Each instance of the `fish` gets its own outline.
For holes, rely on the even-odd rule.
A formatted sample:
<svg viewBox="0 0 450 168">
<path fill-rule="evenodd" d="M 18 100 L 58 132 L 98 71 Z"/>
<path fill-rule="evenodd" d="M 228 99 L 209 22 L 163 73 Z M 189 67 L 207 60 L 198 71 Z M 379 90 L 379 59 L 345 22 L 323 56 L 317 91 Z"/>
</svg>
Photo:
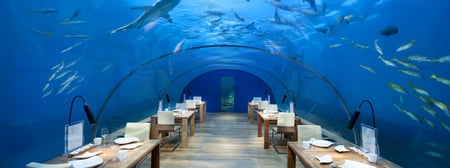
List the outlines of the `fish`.
<svg viewBox="0 0 450 168">
<path fill-rule="evenodd" d="M 422 118 L 422 122 L 423 121 L 428 124 L 431 128 L 434 128 L 435 126 L 433 122 L 426 118 Z"/>
<path fill-rule="evenodd" d="M 245 18 L 244 18 L 238 14 L 233 10 L 233 11 L 235 18 L 239 20 L 240 21 L 244 22 L 245 20 Z"/>
<path fill-rule="evenodd" d="M 364 49 L 371 48 L 369 46 L 360 44 L 353 41 L 350 43 L 352 43 L 354 47 Z"/>
<path fill-rule="evenodd" d="M 71 17 L 64 19 L 64 22 L 69 22 L 75 19 L 76 18 L 80 15 L 81 10 L 82 9 L 78 8 L 72 13 Z"/>
<path fill-rule="evenodd" d="M 382 49 L 381 48 L 378 44 L 378 39 L 375 39 L 374 43 L 376 51 L 381 55 L 383 55 Z"/>
<path fill-rule="evenodd" d="M 443 154 L 433 151 L 428 151 L 424 153 L 426 154 L 424 155 L 427 155 L 431 157 L 438 158 L 444 158 Z"/>
<path fill-rule="evenodd" d="M 334 29 L 334 25 L 331 25 L 327 27 L 318 27 L 314 29 L 319 32 L 324 34 L 328 34 L 332 33 Z"/>
<path fill-rule="evenodd" d="M 311 8 L 315 10 L 313 11 L 317 11 L 317 9 L 315 0 L 303 0 L 304 3 L 305 1 L 309 3 Z"/>
<path fill-rule="evenodd" d="M 401 112 L 405 114 L 412 119 L 420 123 L 424 123 L 423 122 L 417 115 L 412 112 L 410 112 L 404 109 L 401 109 Z"/>
<path fill-rule="evenodd" d="M 340 43 L 337 43 L 329 45 L 329 48 L 337 48 L 342 46 L 342 44 Z"/>
<path fill-rule="evenodd" d="M 433 62 L 433 60 L 425 56 L 417 55 L 411 55 L 407 57 L 407 60 L 411 61 L 420 62 Z"/>
<path fill-rule="evenodd" d="M 86 21 L 78 20 L 76 21 L 70 21 L 64 22 L 66 21 L 59 23 L 63 25 L 78 24 L 83 24 L 88 23 Z"/>
<path fill-rule="evenodd" d="M 178 42 L 173 52 L 173 53 L 177 53 L 181 51 L 182 47 L 186 40 L 187 39 L 183 39 L 179 42 Z"/>
<path fill-rule="evenodd" d="M 434 79 L 439 82 L 448 86 L 450 86 L 450 80 L 448 79 L 444 79 L 446 78 L 439 77 L 434 74 L 433 74 L 429 77 L 433 79 Z"/>
<path fill-rule="evenodd" d="M 396 62 L 401 65 L 407 68 L 418 70 L 422 69 L 421 68 L 414 64 L 404 61 L 398 59 L 394 57 L 395 58 L 390 59 L 395 62 Z"/>
<path fill-rule="evenodd" d="M 349 24 L 353 21 L 354 15 L 350 14 L 348 15 L 340 16 L 336 17 L 336 22 L 337 20 L 338 24 L 342 24 L 344 21 L 347 25 Z"/>
<path fill-rule="evenodd" d="M 50 83 L 46 83 L 43 88 L 42 91 L 44 91 L 48 89 L 50 85 Z"/>
<path fill-rule="evenodd" d="M 46 97 L 50 95 L 53 91 L 53 89 L 50 89 L 50 90 L 44 93 L 41 97 L 41 99 Z"/>
<path fill-rule="evenodd" d="M 431 97 L 427 99 L 429 100 L 428 101 L 432 102 L 434 105 L 445 112 L 446 112 L 446 114 L 447 116 L 449 111 L 450 113 L 450 107 L 443 103 Z"/>
<path fill-rule="evenodd" d="M 397 69 L 397 71 L 405 74 L 411 76 L 423 79 L 424 78 L 423 75 L 420 74 L 416 72 L 409 70 L 401 69 Z"/>
<path fill-rule="evenodd" d="M 428 114 L 429 114 L 434 117 L 438 116 L 437 115 L 436 111 L 432 108 L 431 108 L 428 106 L 424 104 L 421 106 Z"/>
<path fill-rule="evenodd" d="M 416 41 L 414 38 L 413 40 L 412 40 L 406 44 L 401 46 L 398 48 L 397 48 L 396 52 L 400 52 L 403 51 L 408 50 L 413 47 L 413 46 Z"/>
<path fill-rule="evenodd" d="M 214 16 L 221 17 L 226 14 L 227 13 L 225 13 L 221 11 L 208 10 L 203 12 L 207 13 L 209 15 Z"/>
<path fill-rule="evenodd" d="M 28 12 L 33 13 L 48 14 L 50 14 L 58 12 L 58 10 L 54 8 L 44 8 L 40 9 L 34 9 L 28 10 Z"/>
<path fill-rule="evenodd" d="M 359 67 L 368 71 L 375 74 L 378 74 L 378 72 L 374 69 L 370 67 L 360 64 L 359 63 Z"/>
<path fill-rule="evenodd" d="M 70 70 L 68 70 L 64 72 L 57 76 L 55 79 L 59 79 L 63 77 L 69 73 L 73 71 Z"/>
<path fill-rule="evenodd" d="M 408 92 L 402 87 L 396 84 L 389 82 L 388 81 L 388 86 L 392 89 L 402 94 L 408 95 Z"/>
<path fill-rule="evenodd" d="M 385 59 L 380 55 L 378 57 L 385 65 L 389 66 L 396 67 L 396 66 L 392 61 Z"/>
<path fill-rule="evenodd" d="M 66 35 L 63 37 L 70 38 L 85 39 L 91 38 L 91 36 L 90 35 L 80 34 L 74 34 L 72 35 Z"/>
<path fill-rule="evenodd" d="M 430 97 L 430 95 L 427 91 L 423 89 L 413 85 L 412 83 L 408 83 L 408 86 L 412 89 L 419 94 Z"/>
<path fill-rule="evenodd" d="M 45 31 L 34 28 L 32 28 L 31 31 L 36 34 L 39 35 L 50 37 L 54 34 L 53 33 L 48 31 Z"/>
<path fill-rule="evenodd" d="M 450 126 L 445 123 L 441 121 L 440 123 L 446 130 L 450 132 Z"/>
<path fill-rule="evenodd" d="M 382 36 L 389 36 L 394 35 L 398 33 L 398 29 L 397 26 L 392 25 L 387 27 L 386 28 L 381 30 L 380 33 Z"/>
<path fill-rule="evenodd" d="M 435 59 L 431 62 L 447 63 L 450 62 L 450 55 L 446 55 L 448 56 L 444 56 L 437 59 Z"/>
<path fill-rule="evenodd" d="M 401 108 L 396 104 L 394 102 L 393 106 L 400 112 L 402 112 L 402 108 Z"/>
<path fill-rule="evenodd" d="M 429 105 L 433 107 L 435 106 L 433 102 L 427 98 L 424 97 L 420 95 L 416 97 L 423 102 L 428 104 Z"/>
<path fill-rule="evenodd" d="M 61 86 L 65 85 L 69 85 L 72 81 L 78 78 L 79 78 L 78 73 L 78 71 L 75 71 L 73 75 L 69 77 L 62 83 L 61 82 Z"/>
<path fill-rule="evenodd" d="M 82 44 L 82 42 L 80 41 L 72 45 L 65 49 L 61 50 L 60 54 L 61 53 L 62 54 L 69 51 L 78 46 Z"/>
<path fill-rule="evenodd" d="M 131 28 L 135 28 L 139 29 L 140 28 L 146 24 L 155 20 L 161 17 L 165 18 L 168 22 L 172 23 L 173 22 L 171 16 L 170 18 L 169 12 L 179 4 L 180 0 L 159 0 L 152 6 L 136 7 L 131 9 L 140 9 L 144 11 L 140 16 L 133 21 L 128 24 L 121 27 L 115 29 L 110 32 L 111 35 L 120 31 L 125 31 Z"/>
</svg>

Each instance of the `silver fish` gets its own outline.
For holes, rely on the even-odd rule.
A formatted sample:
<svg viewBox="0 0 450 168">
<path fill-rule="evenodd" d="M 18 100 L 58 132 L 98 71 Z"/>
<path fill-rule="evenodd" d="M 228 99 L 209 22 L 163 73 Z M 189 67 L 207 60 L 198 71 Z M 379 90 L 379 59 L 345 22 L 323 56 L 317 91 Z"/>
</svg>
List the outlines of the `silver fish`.
<svg viewBox="0 0 450 168">
<path fill-rule="evenodd" d="M 444 56 L 437 59 L 434 59 L 433 62 L 446 63 L 450 62 L 450 55 L 446 56 Z"/>
<path fill-rule="evenodd" d="M 402 94 L 408 95 L 408 92 L 402 87 L 396 84 L 389 82 L 388 81 L 388 86 L 392 89 Z"/>
<path fill-rule="evenodd" d="M 374 69 L 370 67 L 360 64 L 359 63 L 359 67 L 368 71 L 375 74 L 378 74 L 378 72 Z"/>
<path fill-rule="evenodd" d="M 378 44 L 378 39 L 375 39 L 374 43 L 376 51 L 381 55 L 383 55 L 382 49 L 381 48 Z"/>
<path fill-rule="evenodd" d="M 394 57 L 395 58 L 390 59 L 395 62 L 396 62 L 401 65 L 407 68 L 408 68 L 416 70 L 420 70 L 420 68 L 418 66 L 408 62 L 400 60 Z"/>
<path fill-rule="evenodd" d="M 413 46 L 416 41 L 414 38 L 413 40 L 412 40 L 406 44 L 399 47 L 396 51 L 396 52 L 400 52 L 403 51 L 408 50 L 413 47 Z"/>
<path fill-rule="evenodd" d="M 417 77 L 423 79 L 424 77 L 420 74 L 416 72 L 409 70 L 401 69 L 397 69 L 397 71 L 408 75 L 410 76 Z"/>
<path fill-rule="evenodd" d="M 429 98 L 430 95 L 427 91 L 423 89 L 413 85 L 412 83 L 407 83 L 409 84 L 407 85 L 419 94 L 426 96 L 428 96 Z"/>
<path fill-rule="evenodd" d="M 380 54 L 378 57 L 385 65 L 395 67 L 397 66 L 392 62 L 390 60 L 384 59 Z"/>
</svg>

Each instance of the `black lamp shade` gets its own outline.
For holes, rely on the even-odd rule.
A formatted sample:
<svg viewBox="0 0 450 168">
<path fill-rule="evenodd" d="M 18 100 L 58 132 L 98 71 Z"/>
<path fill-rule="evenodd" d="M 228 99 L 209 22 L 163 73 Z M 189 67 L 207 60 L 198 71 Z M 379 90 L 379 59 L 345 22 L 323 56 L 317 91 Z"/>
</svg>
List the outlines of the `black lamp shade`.
<svg viewBox="0 0 450 168">
<path fill-rule="evenodd" d="M 349 122 L 348 126 L 347 128 L 351 130 L 351 128 L 352 130 L 356 122 L 360 115 L 360 112 L 359 111 L 355 111 L 350 121 Z"/>
<path fill-rule="evenodd" d="M 285 94 L 282 99 L 282 103 L 284 103 L 286 99 L 287 95 Z"/>
<path fill-rule="evenodd" d="M 95 119 L 91 110 L 87 104 L 83 104 L 85 105 L 83 107 L 85 112 L 90 124 L 92 125 L 95 124 Z"/>
</svg>

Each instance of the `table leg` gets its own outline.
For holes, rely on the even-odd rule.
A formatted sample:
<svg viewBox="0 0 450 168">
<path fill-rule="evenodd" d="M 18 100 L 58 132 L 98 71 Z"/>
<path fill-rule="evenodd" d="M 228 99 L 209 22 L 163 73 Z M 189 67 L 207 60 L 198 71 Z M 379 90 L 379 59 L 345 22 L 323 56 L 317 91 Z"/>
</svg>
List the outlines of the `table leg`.
<svg viewBox="0 0 450 168">
<path fill-rule="evenodd" d="M 189 119 L 185 118 L 182 118 L 182 124 L 181 128 L 182 126 L 181 139 L 181 147 L 183 148 L 187 147 L 187 120 Z"/>
<path fill-rule="evenodd" d="M 194 136 L 195 132 L 195 114 L 194 112 L 190 119 L 189 124 L 190 122 L 190 136 Z"/>
<path fill-rule="evenodd" d="M 156 145 L 154 149 L 152 150 L 151 159 L 151 167 L 154 168 L 159 168 L 160 166 L 160 145 L 158 145 L 160 144 Z"/>
<path fill-rule="evenodd" d="M 268 120 L 264 120 L 264 149 L 268 149 L 269 147 L 269 122 Z"/>
<path fill-rule="evenodd" d="M 287 157 L 287 168 L 295 168 L 296 166 L 296 157 L 294 152 L 291 148 L 289 144 L 288 146 Z"/>
<path fill-rule="evenodd" d="M 257 137 L 261 137 L 262 136 L 262 132 L 261 128 L 262 122 L 261 124 L 262 121 L 260 120 L 262 120 L 260 116 L 257 114 L 258 129 L 257 130 Z"/>
<path fill-rule="evenodd" d="M 159 139 L 159 134 L 157 130 L 157 117 L 151 117 L 150 135 L 150 139 Z"/>
</svg>

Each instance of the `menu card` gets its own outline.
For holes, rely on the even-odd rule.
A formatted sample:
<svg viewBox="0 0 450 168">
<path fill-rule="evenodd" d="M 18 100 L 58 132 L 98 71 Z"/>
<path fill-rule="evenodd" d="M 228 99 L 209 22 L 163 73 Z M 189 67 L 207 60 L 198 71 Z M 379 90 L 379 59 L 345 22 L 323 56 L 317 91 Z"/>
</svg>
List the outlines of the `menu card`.
<svg viewBox="0 0 450 168">
<path fill-rule="evenodd" d="M 83 146 L 83 127 L 84 123 L 83 121 L 79 121 L 71 124 L 66 124 L 65 129 L 65 152 L 68 153 L 82 146 Z"/>
</svg>

